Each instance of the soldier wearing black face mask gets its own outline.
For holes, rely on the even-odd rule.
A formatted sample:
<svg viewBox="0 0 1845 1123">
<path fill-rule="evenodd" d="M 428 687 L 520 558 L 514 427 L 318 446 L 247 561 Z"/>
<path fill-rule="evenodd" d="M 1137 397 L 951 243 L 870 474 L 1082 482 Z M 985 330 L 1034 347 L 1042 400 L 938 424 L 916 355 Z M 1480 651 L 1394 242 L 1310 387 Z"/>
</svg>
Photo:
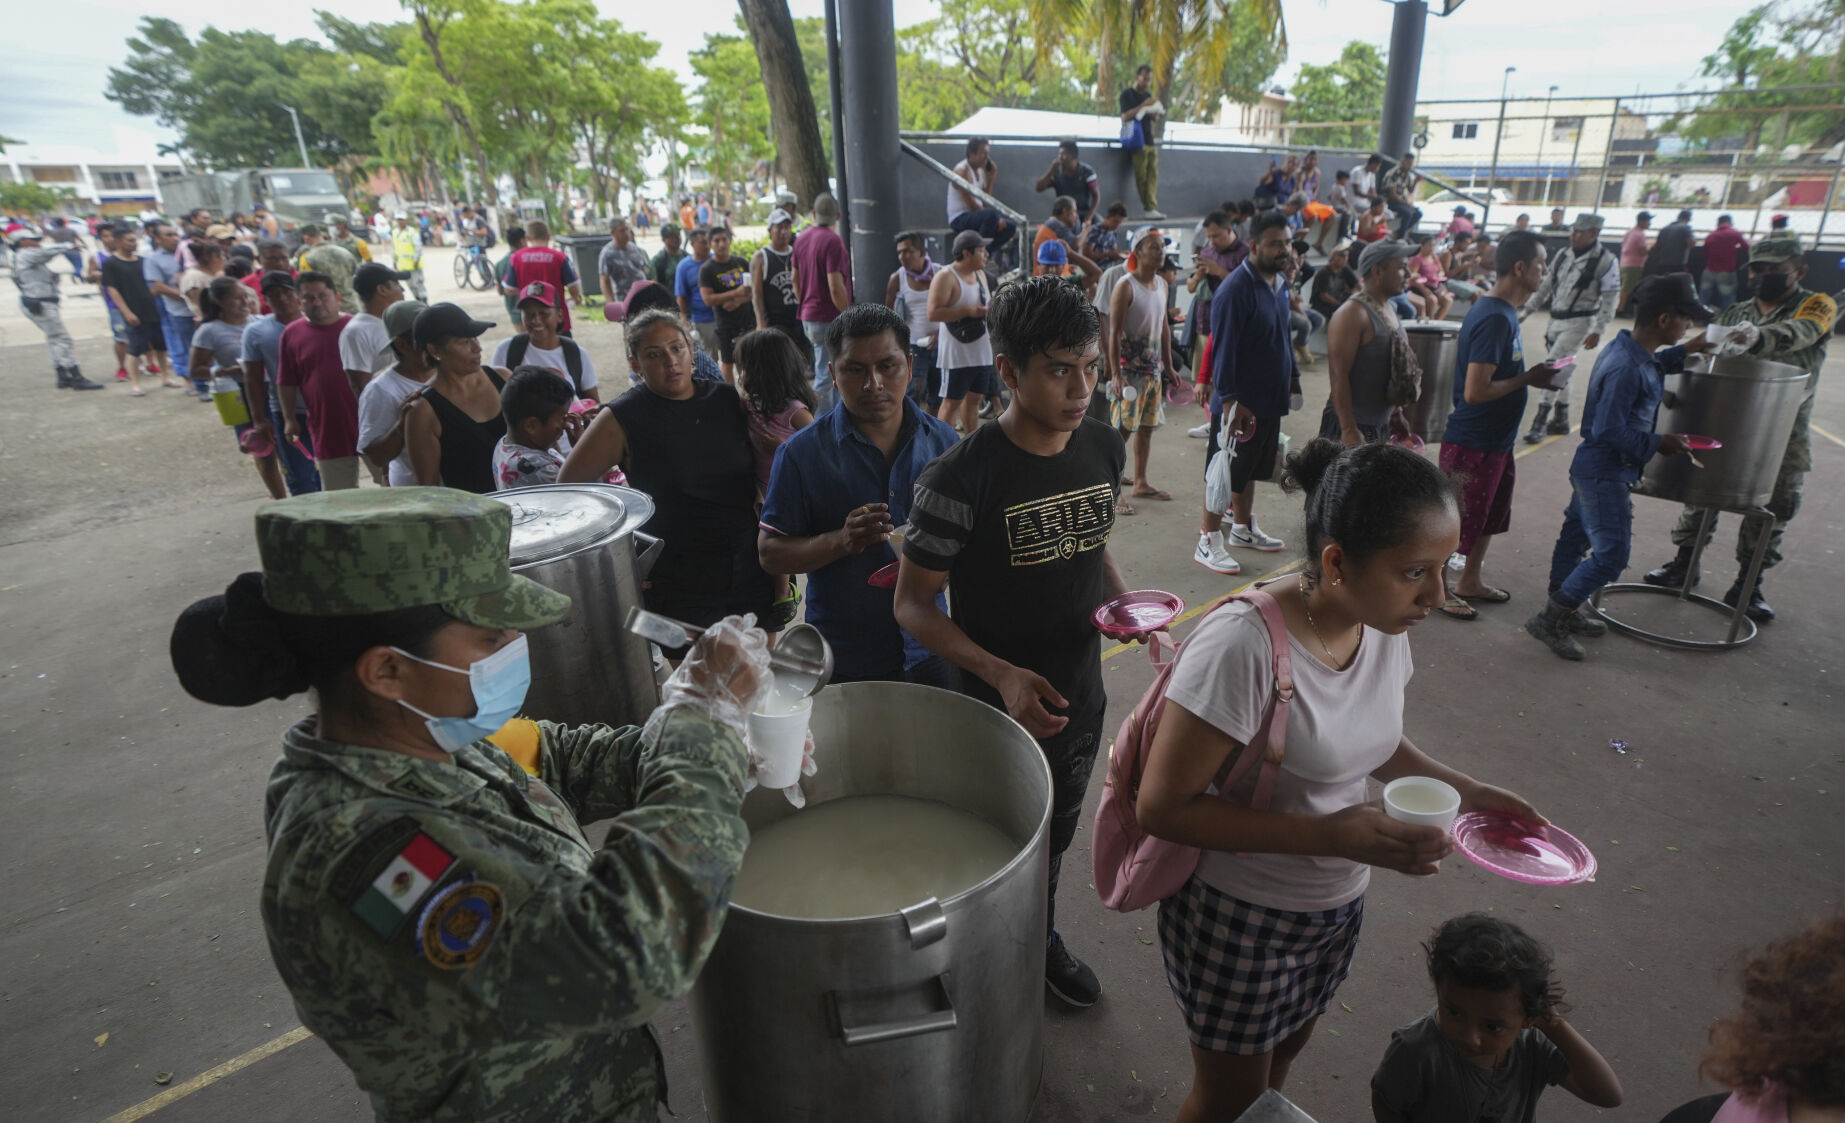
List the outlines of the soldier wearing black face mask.
<svg viewBox="0 0 1845 1123">
<path fill-rule="evenodd" d="M 1786 526 L 1800 506 L 1805 475 L 1811 467 L 1809 424 L 1817 382 L 1839 309 L 1833 297 L 1800 287 L 1807 270 L 1797 237 L 1782 235 L 1763 239 L 1751 250 L 1747 267 L 1755 292 L 1723 309 L 1716 322 L 1720 326 L 1745 325 L 1744 333 L 1717 348 L 1716 354 L 1744 353 L 1799 367 L 1810 374 L 1807 396 L 1797 415 L 1767 508 L 1774 519 L 1745 518 L 1737 540 L 1738 576 L 1723 599 L 1732 606 L 1745 596 L 1749 618 L 1762 622 L 1774 619 L 1775 613 L 1762 597 L 1760 577 L 1752 589 L 1742 589 L 1747 566 L 1762 533 L 1770 535 L 1762 574 L 1782 560 L 1781 541 Z M 1670 562 L 1644 575 L 1647 583 L 1672 587 L 1683 586 L 1703 509 L 1687 505 L 1671 533 L 1679 554 Z"/>
</svg>

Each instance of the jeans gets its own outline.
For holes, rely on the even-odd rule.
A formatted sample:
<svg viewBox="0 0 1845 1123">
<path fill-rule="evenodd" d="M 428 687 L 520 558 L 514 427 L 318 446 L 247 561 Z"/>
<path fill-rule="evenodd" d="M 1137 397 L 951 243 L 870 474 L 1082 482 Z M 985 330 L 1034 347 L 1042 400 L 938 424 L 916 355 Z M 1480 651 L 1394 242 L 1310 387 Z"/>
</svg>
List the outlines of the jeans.
<svg viewBox="0 0 1845 1123">
<path fill-rule="evenodd" d="M 1720 311 L 1735 301 L 1738 289 L 1737 276 L 1734 271 L 1722 272 L 1706 269 L 1702 275 L 1699 287 L 1700 298 L 1707 304 Z"/>
<path fill-rule="evenodd" d="M 911 347 L 911 379 L 906 395 L 920 406 L 926 406 L 933 415 L 940 402 L 940 387 L 937 380 L 936 347 Z"/>
<path fill-rule="evenodd" d="M 1324 325 L 1326 321 L 1325 317 L 1315 310 L 1308 309 L 1303 312 L 1290 312 L 1290 319 L 1294 345 L 1304 349 L 1311 334 Z"/>
<path fill-rule="evenodd" d="M 813 349 L 814 359 L 814 386 L 819 407 L 814 411 L 817 417 L 830 409 L 834 403 L 835 395 L 830 368 L 830 356 L 826 344 L 826 335 L 829 324 L 803 320 L 802 327 L 806 337 Z"/>
<path fill-rule="evenodd" d="M 1395 237 L 1400 240 L 1405 239 L 1409 231 L 1413 230 L 1422 216 L 1421 210 L 1407 203 L 1386 201 L 1386 207 L 1400 220 Z"/>
<path fill-rule="evenodd" d="M 196 320 L 189 314 L 182 316 L 170 311 L 163 300 L 159 305 L 162 329 L 173 374 L 183 380 L 190 378 L 189 357 L 193 336 L 196 329 Z M 202 379 L 192 379 L 194 388 L 200 390 L 205 389 L 206 381 Z"/>
<path fill-rule="evenodd" d="M 302 448 L 284 437 L 285 424 L 277 397 L 272 387 L 267 396 L 267 407 L 277 449 L 277 456 L 282 468 L 286 488 L 291 496 L 321 491 L 321 481 L 313 460 Z M 303 429 L 303 444 L 311 441 Z"/>
<path fill-rule="evenodd" d="M 989 207 L 961 213 L 948 221 L 950 229 L 956 233 L 968 230 L 975 230 L 985 238 L 998 241 L 1010 238 L 1013 226 L 996 210 Z"/>
<path fill-rule="evenodd" d="M 1099 747 L 1105 713 L 1099 709 L 1088 719 L 1073 719 L 1061 732 L 1038 742 L 1050 766 L 1053 788 L 1053 805 L 1048 842 L 1049 862 L 1047 933 L 1055 934 L 1055 901 L 1063 855 L 1074 839 Z"/>
<path fill-rule="evenodd" d="M 1619 479 L 1571 477 L 1573 493 L 1553 553 L 1549 580 L 1550 598 L 1573 609 L 1589 599 L 1598 589 L 1616 579 L 1628 564 L 1631 544 L 1632 508 L 1628 482 Z"/>
</svg>

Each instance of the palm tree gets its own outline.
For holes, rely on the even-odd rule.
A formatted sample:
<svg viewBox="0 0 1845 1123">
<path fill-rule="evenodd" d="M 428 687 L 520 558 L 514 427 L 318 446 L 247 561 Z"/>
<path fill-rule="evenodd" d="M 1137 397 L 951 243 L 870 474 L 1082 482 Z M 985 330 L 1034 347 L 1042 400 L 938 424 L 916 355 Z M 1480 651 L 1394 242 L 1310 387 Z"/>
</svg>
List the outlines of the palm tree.
<svg viewBox="0 0 1845 1123">
<path fill-rule="evenodd" d="M 1187 91 L 1185 103 L 1175 107 L 1197 115 L 1209 110 L 1223 91 L 1223 75 L 1234 65 L 1235 55 L 1249 43 L 1247 22 L 1253 21 L 1262 38 L 1277 51 L 1286 50 L 1286 34 L 1280 0 L 1030 0 L 1032 27 L 1040 55 L 1048 52 L 1066 37 L 1080 35 L 1100 44 L 1096 94 L 1098 101 L 1111 105 L 1126 76 L 1117 75 L 1117 61 L 1146 56 L 1153 70 L 1155 96 L 1172 107 L 1175 89 Z"/>
</svg>

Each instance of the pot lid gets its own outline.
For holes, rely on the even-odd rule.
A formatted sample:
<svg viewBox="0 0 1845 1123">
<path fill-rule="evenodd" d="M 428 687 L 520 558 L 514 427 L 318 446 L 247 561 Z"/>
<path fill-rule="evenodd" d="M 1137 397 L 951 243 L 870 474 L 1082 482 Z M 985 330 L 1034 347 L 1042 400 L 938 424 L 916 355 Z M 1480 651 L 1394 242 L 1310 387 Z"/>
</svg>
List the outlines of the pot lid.
<svg viewBox="0 0 1845 1123">
<path fill-rule="evenodd" d="M 1406 332 L 1439 332 L 1445 334 L 1457 334 L 1463 326 L 1462 322 L 1443 320 L 1410 320 L 1402 322 L 1402 326 Z"/>
<path fill-rule="evenodd" d="M 634 531 L 653 516 L 653 504 L 645 494 L 628 488 L 599 484 L 569 484 L 531 487 L 493 493 L 491 497 L 508 505 L 512 511 L 510 562 L 514 568 L 559 558 L 609 538 Z"/>
</svg>

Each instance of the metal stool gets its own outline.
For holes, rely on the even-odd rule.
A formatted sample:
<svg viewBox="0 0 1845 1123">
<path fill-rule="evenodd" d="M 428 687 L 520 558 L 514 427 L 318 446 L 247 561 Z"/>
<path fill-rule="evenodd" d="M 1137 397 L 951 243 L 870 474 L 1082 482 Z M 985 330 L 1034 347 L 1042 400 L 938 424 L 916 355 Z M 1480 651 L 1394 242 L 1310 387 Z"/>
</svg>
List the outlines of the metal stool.
<svg viewBox="0 0 1845 1123">
<path fill-rule="evenodd" d="M 1604 586 L 1590 598 L 1590 604 L 1598 616 L 1613 629 L 1649 642 L 1687 650 L 1720 651 L 1741 648 L 1758 636 L 1758 626 L 1746 616 L 1747 595 L 1759 578 L 1770 537 L 1767 533 L 1760 535 L 1734 608 L 1721 600 L 1690 592 L 1692 575 L 1697 573 L 1704 548 L 1719 508 L 1705 508 L 1701 516 L 1695 546 L 1686 571 L 1685 584 L 1677 589 L 1642 583 L 1623 583 Z M 1728 634 L 1724 640 L 1691 640 L 1650 631 L 1620 620 L 1608 613 L 1601 604 L 1605 596 L 1618 593 L 1641 593 L 1672 596 L 1681 601 L 1714 609 L 1732 617 Z M 1721 509 L 1748 518 L 1774 519 L 1773 514 L 1763 507 Z"/>
</svg>

